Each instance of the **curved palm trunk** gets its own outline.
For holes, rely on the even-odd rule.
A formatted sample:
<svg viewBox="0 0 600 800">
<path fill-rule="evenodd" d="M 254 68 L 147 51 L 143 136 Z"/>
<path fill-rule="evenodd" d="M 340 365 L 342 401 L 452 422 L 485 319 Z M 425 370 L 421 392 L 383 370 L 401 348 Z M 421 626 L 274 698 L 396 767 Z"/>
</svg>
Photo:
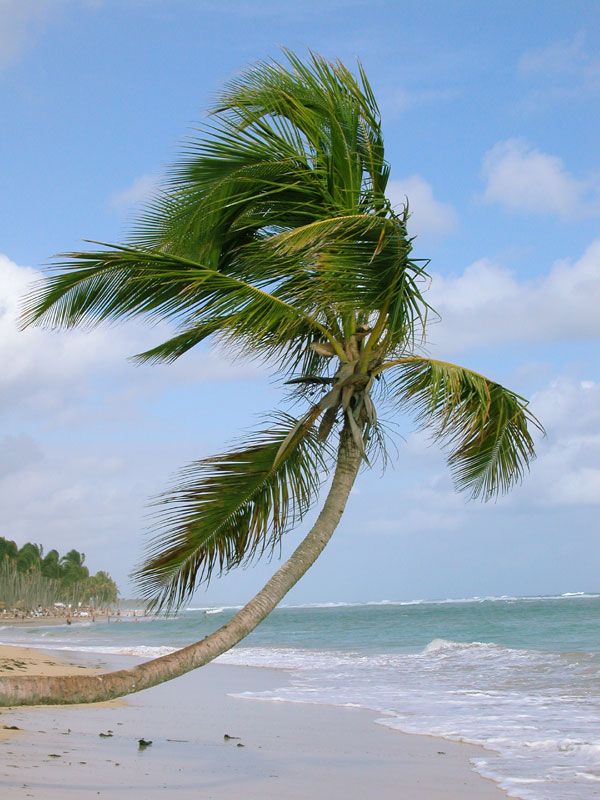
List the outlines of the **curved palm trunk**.
<svg viewBox="0 0 600 800">
<path fill-rule="evenodd" d="M 0 706 L 89 703 L 104 701 L 145 689 L 179 676 L 208 663 L 231 648 L 249 634 L 276 606 L 312 565 L 328 543 L 342 515 L 361 462 L 361 456 L 348 430 L 343 429 L 334 477 L 324 505 L 313 527 L 286 563 L 282 565 L 256 596 L 227 623 L 201 641 L 173 653 L 128 669 L 100 675 L 64 676 L 20 676 L 0 677 Z"/>
</svg>

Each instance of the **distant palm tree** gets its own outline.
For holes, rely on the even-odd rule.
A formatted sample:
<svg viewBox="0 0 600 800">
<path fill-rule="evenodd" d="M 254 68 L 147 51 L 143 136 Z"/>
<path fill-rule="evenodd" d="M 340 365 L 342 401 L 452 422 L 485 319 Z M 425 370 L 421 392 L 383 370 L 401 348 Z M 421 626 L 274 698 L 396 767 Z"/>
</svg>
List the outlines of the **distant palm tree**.
<svg viewBox="0 0 600 800">
<path fill-rule="evenodd" d="M 39 570 L 43 554 L 43 545 L 31 543 L 27 542 L 19 550 L 16 561 L 18 571 L 23 572 L 31 572 Z"/>
<path fill-rule="evenodd" d="M 60 559 L 59 565 L 61 582 L 66 585 L 72 585 L 84 580 L 89 576 L 89 570 L 84 564 L 85 558 L 85 554 L 73 549 Z"/>
<path fill-rule="evenodd" d="M 19 549 L 14 541 L 5 539 L 4 537 L 0 537 L 0 560 L 4 562 L 15 561 L 18 557 Z"/>
<path fill-rule="evenodd" d="M 86 581 L 87 599 L 93 600 L 93 604 L 97 607 L 104 607 L 112 605 L 116 603 L 118 598 L 118 589 L 115 583 L 105 571 L 100 571 Z"/>
<path fill-rule="evenodd" d="M 29 297 L 25 322 L 70 327 L 138 316 L 176 323 L 173 337 L 136 357 L 139 362 L 171 362 L 209 337 L 234 353 L 261 360 L 286 378 L 293 398 L 304 407 L 298 418 L 276 412 L 249 441 L 222 455 L 196 462 L 183 471 L 178 484 L 159 499 L 161 515 L 157 534 L 137 575 L 143 594 L 160 609 L 181 605 L 201 582 L 273 550 L 315 501 L 324 474 L 334 474 L 318 520 L 290 558 L 232 620 L 202 641 L 166 657 L 102 677 L 0 679 L 0 697 L 4 703 L 58 703 L 102 700 L 143 689 L 206 663 L 239 642 L 267 616 L 322 552 L 338 523 L 361 464 L 385 454 L 385 433 L 375 407 L 416 413 L 418 421 L 449 449 L 449 463 L 458 487 L 486 500 L 520 479 L 534 453 L 528 423 L 536 423 L 521 397 L 467 368 L 428 358 L 422 348 L 430 309 L 422 293 L 429 281 L 425 263 L 413 258 L 406 227 L 408 208 L 397 214 L 384 194 L 389 176 L 376 101 L 361 66 L 357 79 L 342 65 L 312 54 L 306 63 L 287 51 L 287 64 L 261 63 L 227 85 L 213 110 L 207 137 L 189 140 L 183 158 L 171 169 L 169 183 L 139 220 L 127 244 L 70 254 L 57 273 Z"/>
<path fill-rule="evenodd" d="M 47 578 L 56 579 L 60 579 L 60 563 L 59 554 L 56 549 L 51 549 L 44 557 L 42 561 L 41 568 L 42 575 Z"/>
</svg>

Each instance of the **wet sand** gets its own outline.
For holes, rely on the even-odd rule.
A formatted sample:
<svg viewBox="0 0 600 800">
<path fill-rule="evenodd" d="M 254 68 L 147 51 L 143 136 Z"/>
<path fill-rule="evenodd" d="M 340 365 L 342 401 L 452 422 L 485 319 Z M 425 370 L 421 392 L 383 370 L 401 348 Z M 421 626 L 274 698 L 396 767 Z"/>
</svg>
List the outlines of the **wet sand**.
<svg viewBox="0 0 600 800">
<path fill-rule="evenodd" d="M 310 797 L 343 800 L 374 798 L 384 800 L 501 800 L 508 796 L 493 783 L 472 772 L 468 759 L 482 754 L 481 749 L 425 736 L 406 735 L 373 723 L 377 716 L 367 710 L 243 699 L 230 694 L 261 691 L 284 685 L 287 679 L 285 671 L 212 664 L 176 680 L 104 706 L 48 707 L 1 709 L 0 730 L 13 735 L 0 742 L 0 795 L 6 799 L 31 797 L 45 800 L 98 798 L 149 800 L 156 797 L 207 800 L 305 800 Z M 12 657 L 17 661 L 38 656 L 39 669 L 61 668 L 56 657 L 15 647 Z M 120 658 L 111 668 L 138 661 Z M 140 750 L 139 738 L 153 743 Z M 2 725 L 17 726 L 19 731 L 6 731 Z M 82 665 L 71 662 L 69 669 L 79 671 Z M 2 647 L 0 657 L 6 657 L 6 648 Z"/>
</svg>

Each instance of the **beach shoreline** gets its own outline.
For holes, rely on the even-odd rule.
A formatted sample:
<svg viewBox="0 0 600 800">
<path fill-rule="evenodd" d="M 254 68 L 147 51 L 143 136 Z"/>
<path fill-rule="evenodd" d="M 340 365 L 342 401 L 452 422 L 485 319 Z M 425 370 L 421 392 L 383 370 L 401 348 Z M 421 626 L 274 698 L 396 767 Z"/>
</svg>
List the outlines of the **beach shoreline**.
<svg viewBox="0 0 600 800">
<path fill-rule="evenodd" d="M 0 742 L 0 782 L 3 798 L 34 797 L 38 799 L 104 797 L 138 800 L 163 796 L 228 800 L 242 796 L 247 800 L 271 799 L 302 800 L 307 797 L 349 798 L 376 797 L 381 800 L 410 796 L 411 800 L 499 800 L 508 796 L 496 784 L 474 772 L 468 760 L 486 752 L 481 748 L 426 736 L 405 734 L 374 723 L 383 716 L 370 710 L 301 703 L 269 702 L 235 696 L 248 692 L 266 691 L 287 682 L 285 671 L 214 663 L 178 679 L 131 696 L 117 704 L 1 709 L 0 725 L 18 726 L 11 737 Z M 68 664 L 50 650 L 39 651 L 37 669 L 66 669 L 81 672 L 83 664 L 70 657 Z M 137 663 L 139 659 L 124 657 L 108 660 L 104 671 Z M 23 660 L 22 648 L 0 647 L 0 656 Z M 140 751 L 138 741 L 141 737 L 154 743 Z M 27 649 L 27 659 L 36 655 Z"/>
</svg>

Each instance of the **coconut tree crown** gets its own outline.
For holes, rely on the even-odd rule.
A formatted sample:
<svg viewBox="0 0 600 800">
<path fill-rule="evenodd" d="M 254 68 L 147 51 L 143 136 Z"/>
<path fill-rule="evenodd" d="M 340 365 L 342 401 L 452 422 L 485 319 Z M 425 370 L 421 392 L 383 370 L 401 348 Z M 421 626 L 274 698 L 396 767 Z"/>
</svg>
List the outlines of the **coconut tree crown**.
<svg viewBox="0 0 600 800">
<path fill-rule="evenodd" d="M 427 263 L 411 257 L 412 242 L 407 233 L 408 205 L 398 215 L 385 195 L 390 168 L 385 160 L 379 109 L 361 65 L 356 78 L 339 62 L 332 63 L 313 53 L 306 61 L 285 50 L 287 63 L 263 62 L 230 82 L 216 100 L 207 125 L 187 142 L 180 160 L 170 169 L 163 187 L 142 213 L 125 245 L 102 245 L 97 250 L 67 254 L 56 270 L 28 299 L 23 322 L 68 327 L 136 316 L 170 320 L 176 328 L 172 337 L 135 357 L 138 362 L 171 362 L 207 338 L 225 345 L 236 355 L 248 355 L 275 367 L 285 378 L 301 408 L 300 417 L 277 413 L 248 441 L 219 456 L 191 464 L 158 500 L 157 530 L 146 559 L 136 574 L 143 593 L 160 607 L 182 604 L 202 581 L 272 550 L 301 518 L 317 496 L 321 479 L 334 462 L 333 438 L 342 432 L 351 437 L 367 463 L 370 451 L 385 439 L 375 408 L 382 404 L 411 412 L 446 448 L 456 486 L 486 500 L 520 480 L 534 454 L 529 425 L 538 425 L 524 399 L 483 376 L 456 365 L 427 358 L 422 351 L 430 308 L 422 293 L 428 284 Z"/>
</svg>

